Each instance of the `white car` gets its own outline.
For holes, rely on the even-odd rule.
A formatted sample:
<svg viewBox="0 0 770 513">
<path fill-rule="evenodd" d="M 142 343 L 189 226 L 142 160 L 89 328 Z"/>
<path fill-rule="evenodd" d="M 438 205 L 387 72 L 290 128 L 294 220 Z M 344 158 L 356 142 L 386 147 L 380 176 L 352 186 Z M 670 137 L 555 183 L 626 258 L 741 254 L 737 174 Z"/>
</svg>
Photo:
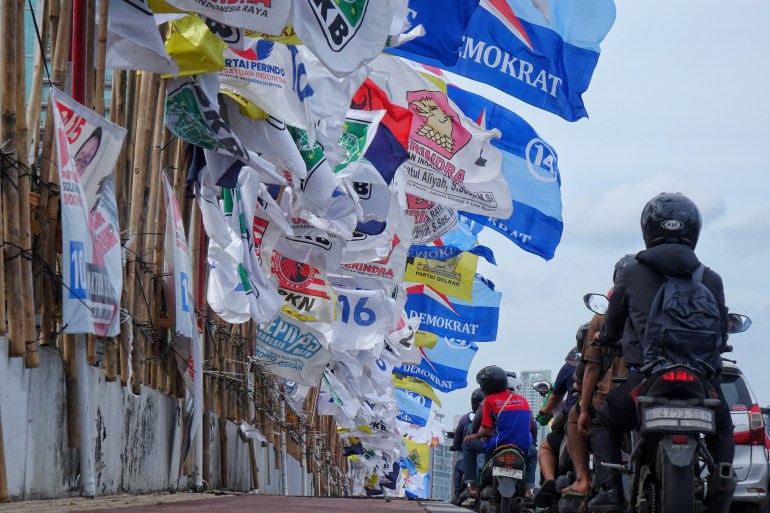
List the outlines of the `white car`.
<svg viewBox="0 0 770 513">
<path fill-rule="evenodd" d="M 737 366 L 725 362 L 723 369 L 721 389 L 730 408 L 734 427 L 734 435 L 736 444 L 733 465 L 738 481 L 731 508 L 731 512 L 759 513 L 768 511 L 769 464 L 764 420 L 760 407 L 743 374 Z"/>
</svg>

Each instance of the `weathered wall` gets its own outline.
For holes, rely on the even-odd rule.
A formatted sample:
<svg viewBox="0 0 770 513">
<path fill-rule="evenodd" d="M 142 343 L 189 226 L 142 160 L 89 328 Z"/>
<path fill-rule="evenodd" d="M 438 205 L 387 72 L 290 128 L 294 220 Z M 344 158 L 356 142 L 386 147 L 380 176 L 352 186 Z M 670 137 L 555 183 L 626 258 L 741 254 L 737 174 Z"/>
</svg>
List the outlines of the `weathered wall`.
<svg viewBox="0 0 770 513">
<path fill-rule="evenodd" d="M 58 351 L 44 347 L 40 349 L 41 366 L 36 369 L 25 369 L 21 358 L 8 358 L 7 340 L 0 336 L 0 404 L 9 490 L 12 499 L 52 498 L 78 494 L 78 450 L 67 448 L 66 385 L 62 361 Z M 144 387 L 140 396 L 135 396 L 118 382 L 106 383 L 104 372 L 89 366 L 89 385 L 95 457 L 95 478 L 99 495 L 123 492 L 138 493 L 150 491 L 189 488 L 186 475 L 177 482 L 181 433 L 181 401 Z M 248 445 L 241 442 L 235 424 L 227 422 L 228 464 L 231 490 L 249 491 L 251 487 Z M 256 443 L 259 472 L 260 493 L 280 494 L 280 472 L 276 468 L 273 446 L 261 447 Z M 221 488 L 217 416 L 211 415 L 211 489 Z M 289 456 L 287 468 L 290 494 L 301 495 L 301 466 Z"/>
</svg>

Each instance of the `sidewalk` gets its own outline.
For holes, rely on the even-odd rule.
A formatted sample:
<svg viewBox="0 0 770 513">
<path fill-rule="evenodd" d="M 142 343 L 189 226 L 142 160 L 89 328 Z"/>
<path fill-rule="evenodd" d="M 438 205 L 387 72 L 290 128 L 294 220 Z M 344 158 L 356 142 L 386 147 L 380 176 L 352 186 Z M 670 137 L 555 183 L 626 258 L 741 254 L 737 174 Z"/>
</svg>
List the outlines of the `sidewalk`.
<svg viewBox="0 0 770 513">
<path fill-rule="evenodd" d="M 349 498 L 293 497 L 242 494 L 192 493 L 177 493 L 175 494 L 125 495 L 106 496 L 89 499 L 78 497 L 50 500 L 13 502 L 0 505 L 0 513 L 65 513 L 72 512 L 95 513 L 237 513 L 243 512 L 296 513 L 448 513 L 467 511 L 443 502 L 420 502 L 401 499 L 393 499 L 389 501 L 379 498 Z"/>
</svg>

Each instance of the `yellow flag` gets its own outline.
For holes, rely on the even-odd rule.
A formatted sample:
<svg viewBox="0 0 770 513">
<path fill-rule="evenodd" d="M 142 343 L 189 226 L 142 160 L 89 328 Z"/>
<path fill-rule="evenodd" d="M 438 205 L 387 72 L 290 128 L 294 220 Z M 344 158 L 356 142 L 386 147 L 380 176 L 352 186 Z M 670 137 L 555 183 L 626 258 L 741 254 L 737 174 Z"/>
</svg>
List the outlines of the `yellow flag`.
<svg viewBox="0 0 770 513">
<path fill-rule="evenodd" d="M 413 377 L 396 377 L 394 374 L 392 378 L 395 387 L 411 391 L 424 396 L 432 400 L 437 406 L 442 407 L 441 403 L 432 387 L 424 381 Z"/>
<path fill-rule="evenodd" d="M 479 256 L 466 252 L 464 252 L 447 260 L 436 260 L 420 258 L 408 258 L 406 270 L 404 276 L 404 281 L 427 284 L 440 293 L 470 302 L 472 298 L 472 289 Z"/>
<path fill-rule="evenodd" d="M 189 76 L 222 70 L 225 66 L 223 51 L 227 47 L 226 43 L 212 33 L 198 15 L 189 15 L 169 23 L 169 28 L 166 38 L 165 45 L 167 53 L 175 60 L 179 68 L 179 76 Z"/>
<path fill-rule="evenodd" d="M 421 330 L 417 330 L 415 334 L 415 342 L 416 346 L 428 349 L 433 349 L 438 341 L 438 335 L 425 331 Z"/>
<path fill-rule="evenodd" d="M 272 35 L 264 34 L 252 31 L 246 31 L 245 35 L 248 37 L 257 38 L 257 37 L 290 45 L 301 45 L 302 43 L 294 30 L 292 25 L 288 24 L 283 30 L 281 34 L 277 35 Z"/>
<path fill-rule="evenodd" d="M 404 438 L 407 446 L 408 456 L 415 465 L 419 473 L 427 473 L 430 469 L 430 448 L 428 444 L 415 442 Z"/>
</svg>

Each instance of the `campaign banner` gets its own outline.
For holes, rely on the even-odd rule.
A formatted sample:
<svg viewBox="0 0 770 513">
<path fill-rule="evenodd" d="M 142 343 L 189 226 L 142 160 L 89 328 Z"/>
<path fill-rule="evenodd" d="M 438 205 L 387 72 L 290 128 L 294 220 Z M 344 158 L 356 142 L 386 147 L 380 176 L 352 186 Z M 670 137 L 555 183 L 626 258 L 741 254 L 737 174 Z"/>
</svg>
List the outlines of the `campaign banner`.
<svg viewBox="0 0 770 513">
<path fill-rule="evenodd" d="M 396 417 L 399 420 L 422 427 L 426 425 L 429 418 L 432 405 L 432 401 L 428 398 L 412 391 L 396 388 L 395 392 L 399 410 Z"/>
<path fill-rule="evenodd" d="M 183 222 L 180 210 L 165 170 L 162 171 L 162 179 L 166 213 L 166 219 L 164 249 L 165 253 L 164 264 L 164 290 L 169 318 L 175 322 L 175 333 L 182 337 L 192 338 L 193 326 L 193 307 L 194 303 L 192 290 L 193 282 L 188 244 L 185 236 Z"/>
<path fill-rule="evenodd" d="M 409 136 L 409 160 L 404 165 L 406 180 L 406 192 L 449 207 L 494 217 L 508 218 L 511 214 L 510 193 L 501 172 L 502 156 L 490 141 L 500 136 L 499 132 L 482 129 L 462 113 L 446 95 L 446 85 L 437 77 L 427 77 L 396 56 L 382 55 L 370 64 L 375 72 L 371 76 L 388 94 L 391 101 L 409 109 L 413 113 Z"/>
<path fill-rule="evenodd" d="M 332 348 L 336 350 L 370 350 L 383 341 L 387 331 L 392 329 L 399 318 L 401 311 L 401 307 L 396 311 L 397 302 L 382 290 L 359 289 L 335 285 L 334 289 L 337 299 L 337 317 L 332 326 L 332 333 L 329 341 Z"/>
<path fill-rule="evenodd" d="M 409 439 L 404 439 L 407 446 L 408 457 L 414 465 L 418 473 L 423 474 L 429 472 L 430 468 L 430 448 L 429 444 L 423 443 L 418 443 Z"/>
<path fill-rule="evenodd" d="M 311 387 L 317 387 L 332 355 L 328 348 L 328 343 L 322 334 L 302 322 L 280 312 L 266 327 L 258 326 L 254 351 L 254 361 L 264 365 L 275 375 Z"/>
<path fill-rule="evenodd" d="M 423 379 L 436 389 L 445 392 L 467 387 L 467 376 L 470 365 L 478 349 L 476 343 L 465 340 L 440 337 L 432 348 L 421 347 L 420 350 L 422 358 L 419 364 L 406 364 L 396 368 L 394 372 Z"/>
<path fill-rule="evenodd" d="M 466 300 L 446 296 L 436 292 L 427 286 L 420 290 L 414 287 L 406 288 L 409 294 L 404 308 L 407 314 L 411 317 L 420 319 L 420 330 L 427 331 L 448 338 L 478 342 L 496 341 L 501 293 L 493 290 L 482 279 L 476 278 L 473 282 L 472 299 Z"/>
<path fill-rule="evenodd" d="M 472 298 L 473 281 L 475 276 L 479 256 L 465 252 L 445 260 L 436 260 L 411 257 L 407 257 L 407 266 L 404 275 L 404 281 L 426 284 L 441 294 L 467 300 Z"/>
<path fill-rule="evenodd" d="M 276 284 L 279 293 L 283 298 L 284 304 L 282 311 L 299 319 L 329 323 L 334 320 L 335 314 L 334 292 L 326 277 L 326 272 L 303 262 L 297 261 L 284 256 L 277 251 L 274 251 L 271 260 L 271 278 Z"/>
<path fill-rule="evenodd" d="M 293 2 L 291 18 L 292 25 L 303 44 L 307 46 L 331 72 L 340 77 L 354 72 L 376 57 L 385 47 L 393 18 L 396 0 L 347 0 L 343 2 L 312 0 L 297 0 Z"/>
<path fill-rule="evenodd" d="M 516 114 L 478 95 L 450 86 L 449 95 L 467 115 L 482 118 L 485 125 L 499 129 L 504 136 L 493 143 L 503 154 L 503 173 L 512 193 L 513 213 L 508 219 L 497 219 L 485 216 L 466 214 L 471 218 L 501 233 L 522 249 L 548 260 L 552 258 L 561 239 L 563 227 L 561 193 L 561 179 L 558 167 L 558 157 L 553 147 L 541 138 L 529 124 Z"/>
<path fill-rule="evenodd" d="M 454 209 L 442 204 L 434 202 L 413 194 L 407 193 L 405 195 L 407 204 L 406 206 L 405 215 L 410 216 L 414 221 L 413 239 L 414 243 L 419 244 L 432 241 L 439 238 L 455 228 L 457 224 L 457 213 Z"/>
<path fill-rule="evenodd" d="M 337 78 L 304 46 L 288 45 L 263 39 L 251 39 L 249 47 L 245 50 L 226 49 L 224 53 L 225 67 L 219 74 L 222 89 L 244 97 L 269 114 L 291 126 L 312 131 L 310 139 L 315 140 L 315 125 L 323 119 L 334 118 L 340 121 L 344 118 L 353 96 L 363 82 L 370 70 L 362 68 L 343 78 Z"/>
<path fill-rule="evenodd" d="M 587 90 L 599 56 L 599 45 L 611 28 L 615 19 L 615 6 L 613 0 L 589 0 L 576 4 L 570 0 L 551 0 L 547 2 L 527 0 L 482 0 L 468 22 L 456 65 L 449 66 L 427 56 L 405 51 L 399 48 L 391 49 L 392 53 L 455 73 L 493 86 L 532 105 L 554 113 L 570 122 L 588 116 L 581 95 Z M 440 26 L 437 31 L 427 34 L 426 38 L 441 36 L 445 26 Z"/>
<path fill-rule="evenodd" d="M 281 34 L 288 23 L 291 1 L 287 0 L 269 0 L 236 2 L 229 0 L 165 0 L 177 9 L 198 13 L 223 25 L 207 24 L 210 30 L 226 41 L 236 36 L 231 27 L 247 29 L 273 35 Z"/>
<path fill-rule="evenodd" d="M 401 283 L 404 279 L 404 272 L 408 249 L 411 243 L 414 224 L 412 218 L 408 216 L 402 216 L 391 242 L 390 250 L 386 256 L 371 262 L 342 264 L 341 268 L 343 275 L 375 278 L 389 284 L 396 285 Z"/>
<path fill-rule="evenodd" d="M 63 279 L 63 331 L 67 333 L 90 333 L 101 337 L 116 336 L 120 331 L 120 299 L 123 282 L 123 271 L 117 205 L 115 197 L 113 169 L 126 134 L 125 129 L 106 120 L 54 87 L 51 91 L 51 104 L 55 124 L 61 196 Z"/>
</svg>

